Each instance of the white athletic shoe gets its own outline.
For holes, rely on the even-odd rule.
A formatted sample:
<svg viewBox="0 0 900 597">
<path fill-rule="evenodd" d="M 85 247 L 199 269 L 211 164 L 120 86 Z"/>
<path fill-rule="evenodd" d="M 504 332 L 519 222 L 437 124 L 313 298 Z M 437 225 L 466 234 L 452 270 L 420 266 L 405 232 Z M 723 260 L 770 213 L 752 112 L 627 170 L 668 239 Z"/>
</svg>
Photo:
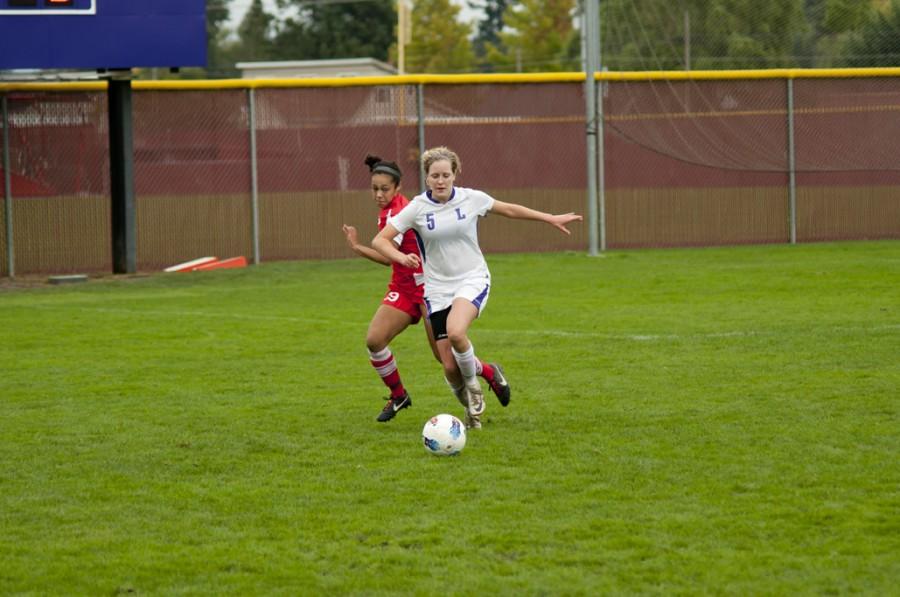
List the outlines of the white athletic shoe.
<svg viewBox="0 0 900 597">
<path fill-rule="evenodd" d="M 468 395 L 465 384 L 458 389 L 454 388 L 450 382 L 445 377 L 445 381 L 458 401 L 464 408 L 468 408 Z"/>
<path fill-rule="evenodd" d="M 468 404 L 466 409 L 465 424 L 467 428 L 481 428 L 481 416 L 485 409 L 483 394 L 480 387 L 476 388 L 467 388 Z"/>
<path fill-rule="evenodd" d="M 480 387 L 475 388 L 467 387 L 468 397 L 468 412 L 473 415 L 481 415 L 485 409 L 485 405 L 482 391 Z"/>
</svg>

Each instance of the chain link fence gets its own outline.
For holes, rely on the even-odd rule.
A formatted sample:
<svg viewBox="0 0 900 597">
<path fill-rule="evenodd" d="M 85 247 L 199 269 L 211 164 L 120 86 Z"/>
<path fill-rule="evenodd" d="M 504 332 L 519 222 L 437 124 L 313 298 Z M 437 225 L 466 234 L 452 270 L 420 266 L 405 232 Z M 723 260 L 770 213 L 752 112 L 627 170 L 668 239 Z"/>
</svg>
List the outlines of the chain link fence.
<svg viewBox="0 0 900 597">
<path fill-rule="evenodd" d="M 105 95 L 101 93 L 13 92 L 5 96 L 6 120 L 3 124 L 7 149 L 2 162 L 4 182 L 11 196 L 4 196 L 2 248 L 4 252 L 0 272 L 10 276 L 10 260 L 14 273 L 94 271 L 111 269 L 108 145 Z M 96 239 L 108 239 L 104 244 Z"/>
<path fill-rule="evenodd" d="M 134 181 L 137 222 L 137 260 L 139 269 L 161 269 L 172 264 L 207 255 L 226 257 L 251 254 L 250 161 L 247 92 L 243 90 L 218 90 L 214 92 L 198 91 L 146 91 L 135 93 L 133 105 Z"/>
<path fill-rule="evenodd" d="M 197 89 L 184 85 L 135 87 L 133 117 L 138 270 L 151 271 L 201 256 L 244 256 L 258 260 L 349 258 L 340 224 L 356 224 L 363 239 L 376 234 L 376 209 L 370 195 L 366 153 L 397 161 L 404 170 L 403 191 L 410 197 L 422 190 L 417 157 L 425 146 L 448 145 L 463 159 L 458 184 L 482 189 L 497 197 L 551 212 L 588 212 L 584 85 L 571 77 L 544 75 L 539 82 L 529 77 L 463 82 L 438 77 L 397 85 L 391 78 L 364 84 L 257 86 Z M 838 71 L 830 78 L 734 72 L 708 78 L 600 76 L 597 85 L 603 113 L 601 197 L 607 248 L 691 246 L 900 237 L 899 78 Z M 0 90 L 6 105 L 4 191 L 0 230 L 1 274 L 109 272 L 112 268 L 106 95 L 102 90 Z M 587 250 L 588 222 L 568 237 L 539 224 L 488 217 L 480 233 L 486 252 Z"/>
</svg>

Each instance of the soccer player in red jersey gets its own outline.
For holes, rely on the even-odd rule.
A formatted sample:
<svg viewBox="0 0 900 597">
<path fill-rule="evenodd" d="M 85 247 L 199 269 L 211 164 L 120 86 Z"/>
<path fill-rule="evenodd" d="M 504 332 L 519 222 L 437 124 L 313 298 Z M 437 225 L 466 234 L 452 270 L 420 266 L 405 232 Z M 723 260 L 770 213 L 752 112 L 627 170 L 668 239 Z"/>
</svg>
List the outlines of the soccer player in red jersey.
<svg viewBox="0 0 900 597">
<path fill-rule="evenodd" d="M 395 359 L 389 347 L 390 342 L 405 329 L 423 319 L 430 347 L 438 363 L 440 358 L 424 303 L 424 278 L 421 264 L 412 268 L 393 262 L 370 247 L 359 243 L 357 229 L 345 223 L 342 228 L 350 248 L 359 255 L 382 265 L 391 265 L 393 270 L 387 293 L 370 321 L 366 339 L 370 362 L 390 391 L 388 401 L 377 418 L 380 423 L 393 419 L 398 411 L 411 406 L 411 399 L 401 380 Z M 410 201 L 400 192 L 401 171 L 396 163 L 382 160 L 379 156 L 369 156 L 364 160 L 370 171 L 372 196 L 379 208 L 378 229 L 382 230 Z M 509 389 L 495 366 L 479 363 L 482 375 L 504 405 L 509 402 Z M 394 245 L 405 254 L 420 253 L 416 235 L 412 229 L 393 239 Z"/>
</svg>

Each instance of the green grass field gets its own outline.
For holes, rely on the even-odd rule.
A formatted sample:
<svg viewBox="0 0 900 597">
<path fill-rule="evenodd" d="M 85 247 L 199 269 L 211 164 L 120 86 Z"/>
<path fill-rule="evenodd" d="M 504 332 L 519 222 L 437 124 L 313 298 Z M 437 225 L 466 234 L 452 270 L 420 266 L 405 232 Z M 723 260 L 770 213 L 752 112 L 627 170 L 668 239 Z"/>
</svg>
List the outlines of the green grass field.
<svg viewBox="0 0 900 597">
<path fill-rule="evenodd" d="M 484 429 L 472 432 L 460 457 L 433 458 L 421 447 L 421 427 L 433 413 L 463 413 L 446 386 L 418 325 L 392 345 L 414 405 L 388 424 L 375 423 L 385 392 L 365 356 L 364 331 L 386 287 L 388 270 L 362 260 L 273 264 L 243 270 L 103 279 L 80 285 L 0 290 L 0 594 L 442 594 L 475 595 L 712 594 L 900 594 L 900 242 L 866 243 L 620 252 L 594 258 L 580 254 L 488 255 L 495 282 L 488 307 L 470 334 L 480 357 L 502 363 L 513 388 L 512 404 L 504 410 L 489 393 Z"/>
</svg>

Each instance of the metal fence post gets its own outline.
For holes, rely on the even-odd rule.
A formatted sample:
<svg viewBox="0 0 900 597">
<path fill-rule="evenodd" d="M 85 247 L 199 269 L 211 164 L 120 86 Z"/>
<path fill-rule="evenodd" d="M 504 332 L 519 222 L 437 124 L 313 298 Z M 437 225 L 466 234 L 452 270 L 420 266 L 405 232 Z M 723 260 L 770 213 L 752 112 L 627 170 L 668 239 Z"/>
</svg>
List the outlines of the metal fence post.
<svg viewBox="0 0 900 597">
<path fill-rule="evenodd" d="M 797 240 L 796 186 L 796 167 L 795 144 L 794 99 L 793 78 L 788 75 L 787 82 L 787 100 L 788 152 L 789 184 L 789 208 L 790 244 L 796 244 Z"/>
<path fill-rule="evenodd" d="M 3 128 L 2 145 L 2 154 L 4 197 L 4 217 L 5 221 L 8 273 L 9 278 L 15 277 L 15 264 L 14 255 L 12 201 L 10 157 L 8 103 L 7 95 L 5 92 L 2 96 L 2 124 Z"/>
<path fill-rule="evenodd" d="M 605 252 L 607 248 L 606 221 L 605 202 L 605 155 L 604 132 L 603 90 L 606 83 L 600 80 L 597 95 L 597 123 L 598 133 L 597 156 L 598 198 L 599 224 L 600 251 Z"/>
<path fill-rule="evenodd" d="M 586 116 L 587 176 L 589 243 L 588 254 L 594 256 L 598 254 L 598 238 L 599 224 L 598 220 L 597 175 L 598 145 L 597 136 L 598 132 L 597 89 L 595 74 L 599 69 L 600 50 L 599 39 L 599 0 L 585 0 L 584 29 L 585 34 L 584 53 Z"/>
<path fill-rule="evenodd" d="M 248 88 L 249 110 L 250 155 L 251 175 L 251 215 L 252 229 L 253 261 L 254 265 L 259 265 L 260 261 L 258 186 L 258 172 L 257 149 L 256 126 L 256 109 L 255 88 Z"/>
<path fill-rule="evenodd" d="M 418 130 L 419 156 L 425 153 L 425 129 L 424 122 L 425 118 L 424 99 L 424 84 L 420 82 L 417 86 L 417 108 Z M 420 163 L 416 165 L 419 172 L 420 193 L 426 192 L 425 181 L 425 175 Z"/>
</svg>

